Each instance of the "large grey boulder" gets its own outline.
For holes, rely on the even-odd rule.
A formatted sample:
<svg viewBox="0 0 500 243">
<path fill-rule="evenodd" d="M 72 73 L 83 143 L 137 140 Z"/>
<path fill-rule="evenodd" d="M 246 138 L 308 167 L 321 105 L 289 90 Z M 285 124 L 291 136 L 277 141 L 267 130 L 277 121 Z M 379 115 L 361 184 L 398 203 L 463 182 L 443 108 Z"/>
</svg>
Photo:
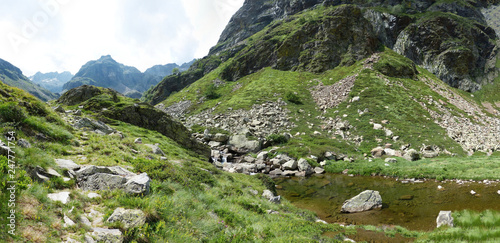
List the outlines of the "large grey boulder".
<svg viewBox="0 0 500 243">
<path fill-rule="evenodd" d="M 382 206 L 382 199 L 378 191 L 368 190 L 366 190 L 358 195 L 346 201 L 343 205 L 340 212 L 349 213 L 361 212 L 383 207 Z"/>
<path fill-rule="evenodd" d="M 256 152 L 260 150 L 261 146 L 260 142 L 256 140 L 250 140 L 245 136 L 247 135 L 239 134 L 238 135 L 234 135 L 230 137 L 228 144 L 229 145 L 234 147 L 233 150 L 238 151 L 236 152 L 243 153 Z"/>
<path fill-rule="evenodd" d="M 121 231 L 117 229 L 94 228 L 93 228 L 93 232 L 91 233 L 87 233 L 85 237 L 85 241 L 89 243 L 97 242 L 114 243 L 121 243 L 124 241 L 124 237 Z"/>
<path fill-rule="evenodd" d="M 96 191 L 97 190 L 107 190 L 122 189 L 127 180 L 126 178 L 121 176 L 103 173 L 96 173 L 82 180 L 78 179 L 80 188 L 84 190 Z"/>
<path fill-rule="evenodd" d="M 297 163 L 298 168 L 300 172 L 305 172 L 305 175 L 309 175 L 314 173 L 314 171 L 312 167 L 307 161 L 306 159 L 301 158 Z"/>
<path fill-rule="evenodd" d="M 447 225 L 451 227 L 455 226 L 454 225 L 453 222 L 454 220 L 451 214 L 453 212 L 449 211 L 440 211 L 438 216 L 436 220 L 437 226 L 437 228 L 441 227 L 443 225 Z"/>
<path fill-rule="evenodd" d="M 150 179 L 146 173 L 144 173 L 137 175 L 119 166 L 109 167 L 91 165 L 82 168 L 76 172 L 77 182 L 81 189 L 94 191 L 99 190 L 106 190 L 121 189 L 130 194 L 141 195 L 145 195 L 149 193 L 150 189 Z"/>
<path fill-rule="evenodd" d="M 119 208 L 115 209 L 112 215 L 108 218 L 107 222 L 121 222 L 123 225 L 124 229 L 128 229 L 138 227 L 140 227 L 145 224 L 146 220 L 146 216 L 144 212 L 140 210 L 136 209 L 130 209 Z"/>
</svg>

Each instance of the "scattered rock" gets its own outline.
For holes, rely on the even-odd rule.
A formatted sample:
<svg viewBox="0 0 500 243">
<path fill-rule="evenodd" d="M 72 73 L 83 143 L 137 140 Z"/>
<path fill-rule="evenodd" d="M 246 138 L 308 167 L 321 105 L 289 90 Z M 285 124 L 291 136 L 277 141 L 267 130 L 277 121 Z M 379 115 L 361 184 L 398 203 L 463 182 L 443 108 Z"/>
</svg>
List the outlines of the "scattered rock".
<svg viewBox="0 0 500 243">
<path fill-rule="evenodd" d="M 342 207 L 341 212 L 350 213 L 361 212 L 370 210 L 383 207 L 382 206 L 382 199 L 378 191 L 368 190 L 367 190 L 348 200 L 344 203 Z"/>
<path fill-rule="evenodd" d="M 153 153 L 158 155 L 165 156 L 165 153 L 159 148 L 158 144 L 153 145 L 151 144 L 144 144 L 147 146 L 151 148 Z"/>
<path fill-rule="evenodd" d="M 328 160 L 336 160 L 336 155 L 334 153 L 330 152 L 326 152 L 324 155 L 324 157 Z"/>
<path fill-rule="evenodd" d="M 246 137 L 247 136 L 242 134 L 238 134 L 230 137 L 228 144 L 228 145 L 233 146 L 235 151 L 242 154 L 244 153 L 255 152 L 259 151 L 261 147 L 259 141 L 255 140 L 250 140 Z"/>
<path fill-rule="evenodd" d="M 473 190 L 471 190 L 470 193 L 471 195 L 475 195 L 477 193 Z"/>
<path fill-rule="evenodd" d="M 115 209 L 112 215 L 108 218 L 107 222 L 121 222 L 123 225 L 124 229 L 128 229 L 138 227 L 140 227 L 145 224 L 146 220 L 146 215 L 141 210 L 135 209 L 130 209 L 118 208 L 116 209 Z"/>
<path fill-rule="evenodd" d="M 80 215 L 80 222 L 84 225 L 88 227 L 92 227 L 92 225 L 90 221 L 86 216 L 82 215 Z"/>
<path fill-rule="evenodd" d="M 414 149 L 409 149 L 403 156 L 403 158 L 409 161 L 415 161 L 420 159 L 420 154 Z"/>
<path fill-rule="evenodd" d="M 271 199 L 275 197 L 273 193 L 269 190 L 264 190 L 262 196 L 263 197 L 270 200 Z"/>
<path fill-rule="evenodd" d="M 398 161 L 394 158 L 387 158 L 386 157 L 385 162 L 390 163 L 395 163 Z"/>
<path fill-rule="evenodd" d="M 282 168 L 285 170 L 296 170 L 298 166 L 298 162 L 295 160 L 291 160 L 287 162 L 282 165 Z"/>
<path fill-rule="evenodd" d="M 81 116 L 82 115 L 82 111 L 80 110 L 76 110 L 74 113 L 75 116 Z"/>
<path fill-rule="evenodd" d="M 257 160 L 266 160 L 268 157 L 268 153 L 270 152 L 264 151 L 262 152 L 260 152 L 257 156 Z"/>
<path fill-rule="evenodd" d="M 378 158 L 382 157 L 385 153 L 384 148 L 380 147 L 377 147 L 371 150 L 371 155 L 376 158 Z"/>
<path fill-rule="evenodd" d="M 99 198 L 102 196 L 96 193 L 91 192 L 87 194 L 87 197 L 91 199 L 95 198 Z"/>
<path fill-rule="evenodd" d="M 94 228 L 93 228 L 93 232 L 91 234 L 90 232 L 86 234 L 85 240 L 93 240 L 89 242 L 97 242 L 116 243 L 120 243 L 124 241 L 124 237 L 121 231 L 117 229 Z"/>
<path fill-rule="evenodd" d="M 213 136 L 212 140 L 216 142 L 224 143 L 228 141 L 229 137 L 228 135 L 220 133 L 218 133 Z"/>
<path fill-rule="evenodd" d="M 31 148 L 31 144 L 26 140 L 24 139 L 20 139 L 17 141 L 17 145 L 22 148 Z"/>
<path fill-rule="evenodd" d="M 72 170 L 74 170 L 72 171 L 80 169 L 80 165 L 77 164 L 71 160 L 61 159 L 55 159 L 55 161 L 56 165 L 61 169 Z"/>
<path fill-rule="evenodd" d="M 134 141 L 135 144 L 142 144 L 142 138 L 136 138 Z"/>
<path fill-rule="evenodd" d="M 297 166 L 300 172 L 305 172 L 305 174 L 306 176 L 311 174 L 315 172 L 314 171 L 313 169 L 306 159 L 301 158 L 297 163 Z"/>
<path fill-rule="evenodd" d="M 67 217 L 65 213 L 63 219 L 64 223 L 63 226 L 64 228 L 69 227 L 76 225 L 74 221 L 73 221 L 68 217 Z"/>
<path fill-rule="evenodd" d="M 281 197 L 279 196 L 275 196 L 277 197 L 273 197 L 269 199 L 269 201 L 274 203 L 279 204 L 281 203 Z"/>
<path fill-rule="evenodd" d="M 323 168 L 319 167 L 315 167 L 314 170 L 315 173 L 317 174 L 321 174 L 325 173 L 325 170 Z"/>
<path fill-rule="evenodd" d="M 58 201 L 64 204 L 66 204 L 70 199 L 70 192 L 60 192 L 58 193 L 52 193 L 47 195 L 49 199 L 51 199 L 53 201 Z"/>
<path fill-rule="evenodd" d="M 111 167 L 96 166 L 92 165 L 81 168 L 81 169 L 76 172 L 77 182 L 81 189 L 93 191 L 102 190 L 122 189 L 127 193 L 139 195 L 144 194 L 144 195 L 149 193 L 150 185 L 150 178 L 144 173 L 137 175 L 119 166 Z"/>
<path fill-rule="evenodd" d="M 450 211 L 440 211 L 438 216 L 436 220 L 437 226 L 437 228 L 441 227 L 443 225 L 447 225 L 451 227 L 452 227 L 454 226 L 453 222 L 454 220 L 451 214 L 453 213 Z"/>
<path fill-rule="evenodd" d="M 382 129 L 384 127 L 380 124 L 374 123 L 373 125 L 373 129 L 378 130 Z"/>
<path fill-rule="evenodd" d="M 58 106 L 53 109 L 57 112 L 64 113 L 67 112 L 65 110 L 62 106 Z"/>
<path fill-rule="evenodd" d="M 143 173 L 132 177 L 128 179 L 124 186 L 124 191 L 130 194 L 141 195 L 145 195 L 149 194 L 150 190 L 150 184 L 151 180 L 147 174 L 148 173 Z"/>
<path fill-rule="evenodd" d="M 80 120 L 76 122 L 74 126 L 79 129 L 89 130 L 98 133 L 107 135 L 112 133 L 116 131 L 104 123 L 100 121 L 93 120 L 88 118 L 81 118 Z"/>
</svg>

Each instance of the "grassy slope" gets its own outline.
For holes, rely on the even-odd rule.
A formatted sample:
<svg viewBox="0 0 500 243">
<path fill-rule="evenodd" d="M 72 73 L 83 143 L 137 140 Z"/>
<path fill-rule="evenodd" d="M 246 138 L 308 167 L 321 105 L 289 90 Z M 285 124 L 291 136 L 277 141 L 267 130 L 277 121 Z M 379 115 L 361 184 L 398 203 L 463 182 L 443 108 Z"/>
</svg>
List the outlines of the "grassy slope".
<svg viewBox="0 0 500 243">
<path fill-rule="evenodd" d="M 46 101 L 57 98 L 57 96 L 51 92 L 44 88 L 38 85 L 33 83 L 26 78 L 26 80 L 21 79 L 17 80 L 13 80 L 8 77 L 4 75 L 0 75 L 0 82 L 2 82 L 10 86 L 17 87 L 28 92 L 44 101 Z"/>
<path fill-rule="evenodd" d="M 23 190 L 17 193 L 17 237 L 5 236 L 6 230 L 2 229 L 2 238 L 12 242 L 23 240 L 34 242 L 60 242 L 61 238 L 70 235 L 77 240 L 83 240 L 83 236 L 89 229 L 79 223 L 78 217 L 93 205 L 98 205 L 98 210 L 105 214 L 105 220 L 116 207 L 139 208 L 146 212 L 148 219 L 144 227 L 125 232 L 127 239 L 145 242 L 161 242 L 167 240 L 171 242 L 227 242 L 231 240 L 253 242 L 288 242 L 295 240 L 308 242 L 317 240 L 332 241 L 320 235 L 325 231 L 341 231 L 339 225 L 327 225 L 314 222 L 316 218 L 313 213 L 298 209 L 285 200 L 280 205 L 271 203 L 259 196 L 267 185 L 273 189 L 273 183 L 265 184 L 266 178 L 221 172 L 161 134 L 119 122 L 114 123 L 113 127 L 124 134 L 123 139 L 118 136 L 104 136 L 91 133 L 86 134 L 66 126 L 58 114 L 54 113 L 44 104 L 20 90 L 0 84 L 0 88 L 13 96 L 11 100 L 32 102 L 38 108 L 46 111 L 53 122 L 40 121 L 37 126 L 54 128 L 69 136 L 51 137 L 47 130 L 38 131 L 46 134 L 51 140 L 47 142 L 37 141 L 28 130 L 34 130 L 27 121 L 31 119 L 43 119 L 32 112 L 32 108 L 21 108 L 24 118 L 18 121 L 6 122 L 5 118 L 16 117 L 12 114 L 0 113 L 2 121 L 0 132 L 16 131 L 16 139 L 25 138 L 32 144 L 32 148 L 23 149 L 16 147 L 19 183 L 18 188 Z M 144 197 L 131 197 L 118 191 L 102 192 L 102 199 L 89 199 L 80 191 L 74 188 L 74 182 L 65 183 L 61 180 L 52 180 L 46 183 L 31 182 L 22 170 L 30 166 L 54 167 L 54 158 L 71 159 L 81 164 L 133 166 L 135 172 L 147 172 L 152 178 L 152 193 Z M 71 202 L 65 205 L 53 202 L 47 198 L 47 194 L 65 188 L 71 192 Z M 159 156 L 152 154 L 147 146 L 133 142 L 136 137 L 141 137 L 144 143 L 159 143 L 160 148 L 166 153 L 167 161 L 160 161 Z M 64 228 L 62 224 L 63 213 L 78 223 L 75 227 Z M 7 168 L 5 159 L 1 156 L 2 183 L 6 181 Z M 268 214 L 266 210 L 274 210 L 279 214 Z M 5 190 L 2 185 L 2 202 L 4 202 Z M 132 153 L 132 149 L 139 151 L 139 155 Z M 2 220 L 6 218 L 5 213 L 2 209 Z M 259 194 L 255 195 L 250 190 L 257 190 Z M 109 227 L 122 227 L 114 224 Z M 28 188 L 27 183 L 33 184 Z M 69 212 L 72 207 L 76 208 Z"/>
</svg>

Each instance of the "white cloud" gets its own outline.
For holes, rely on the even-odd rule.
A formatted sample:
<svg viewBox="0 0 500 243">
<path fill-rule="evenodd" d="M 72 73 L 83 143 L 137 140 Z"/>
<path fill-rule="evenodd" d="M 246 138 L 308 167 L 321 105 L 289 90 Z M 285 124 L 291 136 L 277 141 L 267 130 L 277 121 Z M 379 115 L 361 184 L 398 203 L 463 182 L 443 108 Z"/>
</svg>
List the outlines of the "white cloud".
<svg viewBox="0 0 500 243">
<path fill-rule="evenodd" d="M 88 61 L 97 59 L 102 55 L 111 54 L 116 61 L 144 70 L 154 65 L 173 62 L 180 63 L 205 56 L 211 47 L 216 44 L 220 34 L 234 12 L 243 4 L 243 0 L 152 0 L 148 1 L 130 0 L 26 0 L 22 1 L 12 1 L 2 4 L 0 11 L 0 57 L 21 68 L 29 76 L 38 71 L 47 72 L 68 70 L 75 74 L 80 67 Z M 17 45 L 12 45 L 12 36 L 17 37 Z"/>
</svg>

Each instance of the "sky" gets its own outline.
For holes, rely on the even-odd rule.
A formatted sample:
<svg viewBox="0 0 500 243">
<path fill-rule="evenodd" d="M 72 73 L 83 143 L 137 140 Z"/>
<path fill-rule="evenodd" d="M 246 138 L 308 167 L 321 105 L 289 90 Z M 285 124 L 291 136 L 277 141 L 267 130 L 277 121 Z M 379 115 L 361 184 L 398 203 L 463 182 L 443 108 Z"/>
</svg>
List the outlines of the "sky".
<svg viewBox="0 0 500 243">
<path fill-rule="evenodd" d="M 45 0 L 0 0 L 0 57 L 21 69 L 27 77 L 39 72 L 69 71 L 74 74 L 88 61 L 98 59 L 104 55 L 111 55 L 116 61 L 143 71 L 154 65 L 172 63 L 181 64 L 206 55 L 211 47 L 215 45 L 231 17 L 243 4 L 244 0 Z"/>
</svg>

